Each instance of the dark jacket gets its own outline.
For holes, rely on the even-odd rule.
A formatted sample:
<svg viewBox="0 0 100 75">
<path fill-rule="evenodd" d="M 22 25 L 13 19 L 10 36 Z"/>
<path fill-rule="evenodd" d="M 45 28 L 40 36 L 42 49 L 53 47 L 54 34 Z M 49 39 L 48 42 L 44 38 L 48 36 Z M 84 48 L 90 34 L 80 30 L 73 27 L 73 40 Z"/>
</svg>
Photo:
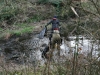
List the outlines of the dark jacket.
<svg viewBox="0 0 100 75">
<path fill-rule="evenodd" d="M 58 19 L 54 20 L 51 20 L 49 23 L 48 22 L 46 26 L 49 26 L 47 25 L 52 24 L 52 30 L 55 30 L 53 29 L 58 28 L 58 30 L 60 25 Z"/>
</svg>

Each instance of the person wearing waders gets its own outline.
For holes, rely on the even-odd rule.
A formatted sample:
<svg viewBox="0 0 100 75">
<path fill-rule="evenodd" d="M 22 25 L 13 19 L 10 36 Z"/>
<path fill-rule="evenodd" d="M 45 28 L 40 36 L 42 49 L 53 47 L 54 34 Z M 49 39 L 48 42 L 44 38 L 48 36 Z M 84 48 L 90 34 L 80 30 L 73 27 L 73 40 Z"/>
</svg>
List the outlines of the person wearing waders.
<svg viewBox="0 0 100 75">
<path fill-rule="evenodd" d="M 54 16 L 51 21 L 47 23 L 47 25 L 45 25 L 46 30 L 45 33 L 46 36 L 47 32 L 47 26 L 50 25 L 52 25 L 51 32 L 49 37 L 50 43 L 50 47 L 51 45 L 51 41 L 52 35 L 54 30 L 58 30 L 59 31 L 60 30 L 60 26 L 61 26 L 59 23 L 58 18 L 57 20 L 57 16 Z M 46 46 L 42 54 L 42 57 L 46 56 L 44 57 L 47 58 L 47 55 L 46 54 L 49 50 L 49 46 Z"/>
<path fill-rule="evenodd" d="M 52 25 L 51 32 L 51 33 L 49 37 L 50 43 L 51 45 L 51 42 L 52 34 L 54 30 L 58 30 L 59 31 L 61 25 L 60 24 L 58 18 L 57 20 L 57 16 L 54 16 L 51 21 L 46 24 L 48 25 L 45 25 L 46 31 L 47 33 L 47 26 L 51 24 Z"/>
</svg>

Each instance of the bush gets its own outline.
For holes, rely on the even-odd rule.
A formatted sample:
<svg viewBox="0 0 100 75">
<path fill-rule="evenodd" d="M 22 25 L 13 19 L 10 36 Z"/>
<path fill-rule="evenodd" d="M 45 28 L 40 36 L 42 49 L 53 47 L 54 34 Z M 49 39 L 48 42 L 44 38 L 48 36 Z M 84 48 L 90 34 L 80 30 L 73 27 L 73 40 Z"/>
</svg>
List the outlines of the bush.
<svg viewBox="0 0 100 75">
<path fill-rule="evenodd" d="M 13 17 L 18 14 L 19 11 L 18 8 L 14 8 L 9 6 L 7 6 L 1 9 L 0 20 L 9 20 Z"/>
<path fill-rule="evenodd" d="M 46 3 L 50 0 L 38 0 L 38 3 Z"/>
</svg>

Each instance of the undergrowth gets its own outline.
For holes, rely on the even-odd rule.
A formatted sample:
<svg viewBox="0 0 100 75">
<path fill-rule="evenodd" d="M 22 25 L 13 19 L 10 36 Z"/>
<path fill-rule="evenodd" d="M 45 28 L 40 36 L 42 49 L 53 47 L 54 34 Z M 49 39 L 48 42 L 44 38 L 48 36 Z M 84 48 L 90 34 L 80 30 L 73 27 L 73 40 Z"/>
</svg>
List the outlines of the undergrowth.
<svg viewBox="0 0 100 75">
<path fill-rule="evenodd" d="M 1 32 L 0 38 L 8 36 L 7 35 L 7 34 L 11 35 L 9 37 L 12 35 L 14 35 L 14 34 L 19 36 L 25 34 L 25 33 L 29 33 L 33 32 L 34 28 L 34 26 L 30 26 L 26 23 L 19 23 L 21 24 L 13 25 L 11 29 L 7 29 L 5 30 L 1 28 L 0 30 Z"/>
</svg>

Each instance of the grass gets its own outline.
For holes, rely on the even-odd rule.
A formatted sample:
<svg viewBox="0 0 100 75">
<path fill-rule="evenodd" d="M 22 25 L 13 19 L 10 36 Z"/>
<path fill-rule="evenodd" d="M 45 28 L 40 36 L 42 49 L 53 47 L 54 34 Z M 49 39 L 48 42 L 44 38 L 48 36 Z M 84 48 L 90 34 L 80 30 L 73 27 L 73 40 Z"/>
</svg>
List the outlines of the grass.
<svg viewBox="0 0 100 75">
<path fill-rule="evenodd" d="M 20 36 L 18 35 L 22 35 L 26 33 L 30 33 L 34 30 L 34 26 L 29 26 L 28 24 L 24 23 L 19 23 L 21 24 L 14 25 L 14 28 L 16 29 L 9 29 L 3 30 L 5 29 L 0 28 L 1 33 L 0 38 L 5 37 L 9 34 L 10 35 L 15 35 L 13 34 Z"/>
<path fill-rule="evenodd" d="M 0 27 L 0 32 L 3 31 L 2 27 L 1 29 Z"/>
<path fill-rule="evenodd" d="M 25 33 L 31 33 L 33 31 L 33 27 L 24 27 L 26 28 L 21 28 L 18 30 L 11 30 L 10 33 L 12 34 L 21 35 Z"/>
<path fill-rule="evenodd" d="M 96 63 L 85 65 L 86 64 L 79 62 L 80 63 L 76 62 L 79 61 L 78 55 L 74 55 L 76 56 L 75 59 L 68 60 L 67 59 L 65 63 L 60 64 L 60 63 L 55 65 L 55 63 L 53 63 L 52 62 L 53 68 L 50 64 L 49 67 L 50 68 L 50 67 L 54 69 L 50 70 L 52 69 L 49 69 L 49 71 L 48 73 L 48 67 L 37 68 L 40 70 L 35 70 L 35 72 L 33 67 L 30 69 L 25 68 L 25 69 L 18 71 L 5 71 L 5 68 L 4 71 L 0 72 L 0 75 L 80 75 L 78 74 L 85 75 L 99 75 L 100 73 L 100 68 L 99 64 L 100 64 L 98 61 L 95 61 Z M 0 28 L 0 38 L 3 37 L 8 37 L 14 34 L 19 35 L 17 36 L 22 35 L 28 33 L 30 33 L 35 30 L 33 29 L 36 27 L 32 26 L 31 26 L 26 23 L 19 23 L 17 24 L 12 26 L 12 29 L 8 29 L 4 30 L 5 29 Z M 63 28 L 63 32 L 65 32 L 64 35 L 67 34 L 69 33 L 67 32 L 71 32 L 73 31 L 75 27 L 75 24 L 73 24 L 74 26 L 70 26 L 72 25 L 71 23 L 69 27 L 69 24 L 67 27 L 66 23 Z M 82 5 L 84 8 L 85 9 L 95 13 L 96 11 L 96 10 L 92 4 L 84 3 Z M 29 18 L 27 22 L 29 23 L 32 22 L 36 22 L 41 20 L 42 18 L 39 17 L 41 16 L 36 15 L 33 17 Z M 95 24 L 93 24 L 91 21 L 89 25 L 87 22 L 87 28 L 91 28 L 90 29 L 93 28 L 94 28 L 93 25 L 96 26 L 96 25 L 97 25 L 98 28 L 99 30 L 99 25 Z M 65 11 L 64 10 L 64 14 L 67 14 L 67 7 L 66 9 L 66 13 Z M 51 2 L 52 3 L 56 3 L 55 0 L 50 0 L 54 2 Z M 46 13 L 45 13 L 41 15 L 46 15 Z M 78 32 L 81 32 L 79 29 Z M 11 15 L 14 13 L 13 11 Z M 10 13 L 6 14 L 9 15 L 9 14 Z M 52 13 L 48 14 L 51 15 L 51 14 Z M 45 71 L 45 68 L 47 69 Z M 43 1 L 45 0 L 41 0 Z M 86 29 L 88 30 L 90 30 L 88 29 Z M 90 61 L 89 63 L 91 63 Z M 40 14 L 40 11 L 39 12 Z"/>
<path fill-rule="evenodd" d="M 1 66 L 3 70 L 4 69 L 5 70 L 1 71 L 0 70 L 0 75 L 98 75 L 100 74 L 99 69 L 100 71 L 100 67 L 99 64 L 92 64 L 94 63 L 91 64 L 87 63 L 89 64 L 85 64 L 81 62 L 78 61 L 83 60 L 83 59 L 78 58 L 78 54 L 75 58 L 73 57 L 75 59 L 68 60 L 67 58 L 65 62 L 55 63 L 56 62 L 51 62 L 50 61 L 45 64 L 42 66 L 38 66 L 40 67 L 35 66 L 35 67 L 31 65 L 29 67 L 28 65 L 30 64 L 23 65 L 26 67 L 22 68 L 21 65 L 19 69 L 18 68 L 19 67 L 15 65 L 11 66 L 13 70 L 9 70 L 8 67 L 6 70 L 4 65 L 4 68 Z M 98 63 L 100 62 L 96 61 L 94 62 Z M 19 70 L 16 70 L 16 68 L 17 68 Z M 50 65 L 49 63 L 50 62 Z M 91 71 L 91 74 L 90 73 Z"/>
<path fill-rule="evenodd" d="M 27 23 L 38 22 L 43 19 L 43 17 L 39 15 L 34 15 L 34 16 L 28 19 L 27 22 Z"/>
</svg>

